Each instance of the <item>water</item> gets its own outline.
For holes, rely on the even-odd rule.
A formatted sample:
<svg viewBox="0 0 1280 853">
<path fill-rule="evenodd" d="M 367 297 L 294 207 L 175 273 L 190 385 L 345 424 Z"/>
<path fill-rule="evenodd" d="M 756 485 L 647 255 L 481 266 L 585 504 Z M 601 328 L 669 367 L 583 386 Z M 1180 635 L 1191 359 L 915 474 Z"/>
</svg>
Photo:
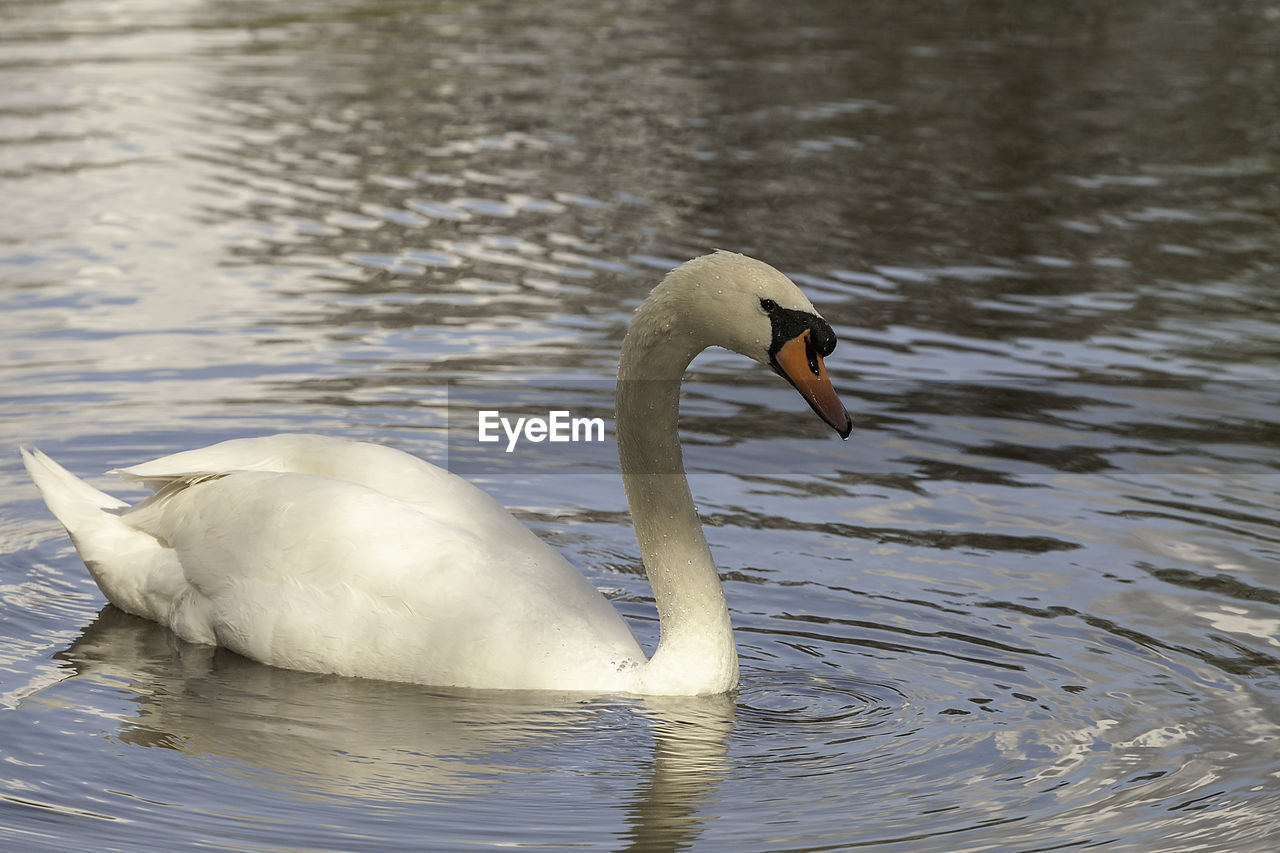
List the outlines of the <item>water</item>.
<svg viewBox="0 0 1280 853">
<path fill-rule="evenodd" d="M 519 845 L 650 850 L 1271 850 L 1280 836 L 1280 287 L 1280 7 L 1267 2 L 1082 4 L 740 2 L 735 4 L 306 2 L 269 3 L 0 2 L 0 448 L 0 843 L 9 849 L 447 850 Z M 282 672 L 174 639 L 105 605 L 19 467 L 15 446 L 32 442 L 105 488 L 107 468 L 227 438 L 295 429 L 376 439 L 436 460 L 449 456 L 449 382 L 562 383 L 584 407 L 608 410 L 605 387 L 629 313 L 667 267 L 715 247 L 756 253 L 799 280 L 842 338 L 827 366 L 856 419 L 851 441 L 839 443 L 776 378 L 723 352 L 703 356 L 687 389 L 683 427 L 696 492 L 733 612 L 743 667 L 740 692 L 717 701 L 472 693 Z M 657 629 L 616 476 L 598 461 L 574 471 L 496 460 L 475 478 L 580 566 L 652 645 Z"/>
</svg>

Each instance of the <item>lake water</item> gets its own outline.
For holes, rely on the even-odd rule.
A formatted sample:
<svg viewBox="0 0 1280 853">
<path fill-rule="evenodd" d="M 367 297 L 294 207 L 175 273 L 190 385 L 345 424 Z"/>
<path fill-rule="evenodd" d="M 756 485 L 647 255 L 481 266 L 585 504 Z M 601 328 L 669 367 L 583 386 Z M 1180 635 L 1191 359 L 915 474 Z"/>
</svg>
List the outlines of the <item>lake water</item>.
<svg viewBox="0 0 1280 853">
<path fill-rule="evenodd" d="M 1274 850 L 1280 833 L 1280 4 L 1260 1 L 1159 3 L 665 2 L 424 3 L 405 0 L 20 2 L 0 2 L 0 840 L 6 850 L 470 850 L 497 847 L 735 851 Z M 617 348 L 631 311 L 668 267 L 716 247 L 751 253 L 794 275 L 842 339 L 827 365 L 856 421 L 850 441 L 838 441 L 775 376 L 721 351 L 702 356 L 687 383 L 683 426 L 694 488 L 733 612 L 742 663 L 741 690 L 713 701 L 465 692 L 284 672 L 198 646 L 109 608 L 21 470 L 16 447 L 34 443 L 94 483 L 120 491 L 105 469 L 228 438 L 291 430 L 371 438 L 463 469 L 583 569 L 653 644 L 655 619 L 613 462 L 459 457 L 449 429 L 459 388 L 560 389 L 584 410 L 607 415 Z"/>
</svg>

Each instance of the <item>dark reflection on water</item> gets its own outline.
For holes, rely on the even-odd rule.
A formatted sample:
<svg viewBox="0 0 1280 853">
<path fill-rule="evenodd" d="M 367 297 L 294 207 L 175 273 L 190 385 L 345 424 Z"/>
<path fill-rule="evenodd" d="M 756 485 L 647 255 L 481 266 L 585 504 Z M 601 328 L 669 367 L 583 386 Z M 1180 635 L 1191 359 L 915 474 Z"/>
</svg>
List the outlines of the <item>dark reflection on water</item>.
<svg viewBox="0 0 1280 853">
<path fill-rule="evenodd" d="M 457 388 L 507 389 L 534 408 L 556 389 L 583 415 L 607 417 L 617 348 L 634 305 L 675 262 L 716 247 L 755 253 L 796 277 L 842 340 L 827 365 L 856 422 L 848 444 L 837 442 L 778 378 L 718 351 L 699 359 L 684 393 L 685 454 L 736 623 L 744 676 L 735 698 L 709 702 L 460 693 L 281 672 L 173 641 L 164 631 L 101 609 L 102 600 L 7 452 L 0 464 L 0 840 L 18 850 L 211 846 L 239 849 L 452 849 L 515 844 L 647 850 L 1272 849 L 1280 796 L 1274 758 L 1280 730 L 1280 290 L 1274 286 L 1280 254 L 1280 11 L 1268 2 L 1076 4 L 822 2 L 465 4 L 440 2 L 0 3 L 0 345 L 0 446 L 37 443 L 82 475 L 223 438 L 293 429 L 375 438 L 467 470 L 605 589 L 650 647 L 658 632 L 610 455 L 457 458 Z"/>
</svg>

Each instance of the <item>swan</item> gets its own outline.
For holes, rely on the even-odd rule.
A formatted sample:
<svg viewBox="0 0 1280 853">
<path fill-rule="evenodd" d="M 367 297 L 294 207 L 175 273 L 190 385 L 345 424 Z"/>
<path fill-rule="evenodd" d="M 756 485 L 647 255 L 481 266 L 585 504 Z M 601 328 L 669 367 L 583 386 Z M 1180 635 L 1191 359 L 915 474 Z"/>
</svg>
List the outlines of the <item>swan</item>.
<svg viewBox="0 0 1280 853">
<path fill-rule="evenodd" d="M 38 450 L 22 448 L 25 465 L 51 511 L 67 530 L 96 584 L 117 608 L 167 626 L 185 641 L 224 646 L 259 662 L 283 668 L 442 686 L 670 695 L 712 695 L 733 691 L 738 684 L 738 662 L 726 600 L 684 474 L 677 427 L 680 380 L 694 356 L 712 345 L 728 348 L 769 367 L 791 383 L 819 417 L 846 439 L 853 428 L 822 363 L 837 345 L 833 331 L 793 282 L 773 267 L 743 255 L 720 251 L 685 262 L 667 274 L 636 311 L 621 347 L 616 395 L 616 439 L 627 500 L 659 618 L 659 643 L 649 659 L 620 614 L 573 566 L 478 487 L 436 466 L 386 446 L 315 435 L 284 435 L 232 440 L 113 471 L 156 492 L 131 506 L 85 483 Z"/>
</svg>

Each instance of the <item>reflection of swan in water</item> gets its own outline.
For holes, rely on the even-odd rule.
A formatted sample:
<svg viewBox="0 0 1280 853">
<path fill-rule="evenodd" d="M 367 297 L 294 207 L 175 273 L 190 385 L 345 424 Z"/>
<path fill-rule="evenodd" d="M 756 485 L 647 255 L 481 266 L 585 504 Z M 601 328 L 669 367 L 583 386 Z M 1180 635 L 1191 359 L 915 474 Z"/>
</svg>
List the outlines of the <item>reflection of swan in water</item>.
<svg viewBox="0 0 1280 853">
<path fill-rule="evenodd" d="M 684 476 L 677 426 L 680 379 L 693 357 L 711 345 L 732 349 L 774 369 L 791 382 L 827 423 L 846 437 L 851 424 L 827 377 L 822 358 L 835 347 L 834 333 L 796 286 L 774 268 L 743 256 L 720 252 L 684 264 L 669 274 L 638 309 L 622 346 L 618 377 L 616 438 L 628 500 L 660 621 L 660 641 L 649 661 L 621 616 L 573 567 L 479 489 L 441 469 L 389 448 L 316 436 L 287 436 L 233 441 L 127 468 L 122 474 L 158 488 L 156 495 L 132 508 L 80 481 L 40 453 L 25 453 L 28 469 L 103 591 L 120 609 L 166 624 L 186 640 L 225 646 L 256 660 L 291 669 L 450 686 L 699 695 L 728 692 L 738 684 L 738 664 L 725 597 Z"/>
<path fill-rule="evenodd" d="M 397 803 L 439 802 L 441 797 L 489 797 L 512 793 L 508 785 L 528 786 L 531 774 L 579 774 L 587 761 L 596 775 L 612 774 L 631 795 L 622 803 L 633 849 L 683 849 L 701 832 L 702 810 L 725 772 L 727 745 L 735 710 L 729 697 L 655 697 L 583 701 L 582 695 L 542 691 L 469 691 L 289 671 L 258 664 L 222 649 L 180 642 L 163 628 L 108 606 L 77 640 L 55 657 L 70 664 L 75 678 L 101 679 L 134 702 L 137 710 L 121 718 L 116 738 L 133 744 L 222 759 L 208 772 L 228 774 L 265 789 L 286 789 L 290 797 L 380 800 Z M 53 683 L 25 696 L 23 703 L 58 702 L 59 686 Z M 635 738 L 637 729 L 653 731 L 653 740 Z"/>
</svg>

